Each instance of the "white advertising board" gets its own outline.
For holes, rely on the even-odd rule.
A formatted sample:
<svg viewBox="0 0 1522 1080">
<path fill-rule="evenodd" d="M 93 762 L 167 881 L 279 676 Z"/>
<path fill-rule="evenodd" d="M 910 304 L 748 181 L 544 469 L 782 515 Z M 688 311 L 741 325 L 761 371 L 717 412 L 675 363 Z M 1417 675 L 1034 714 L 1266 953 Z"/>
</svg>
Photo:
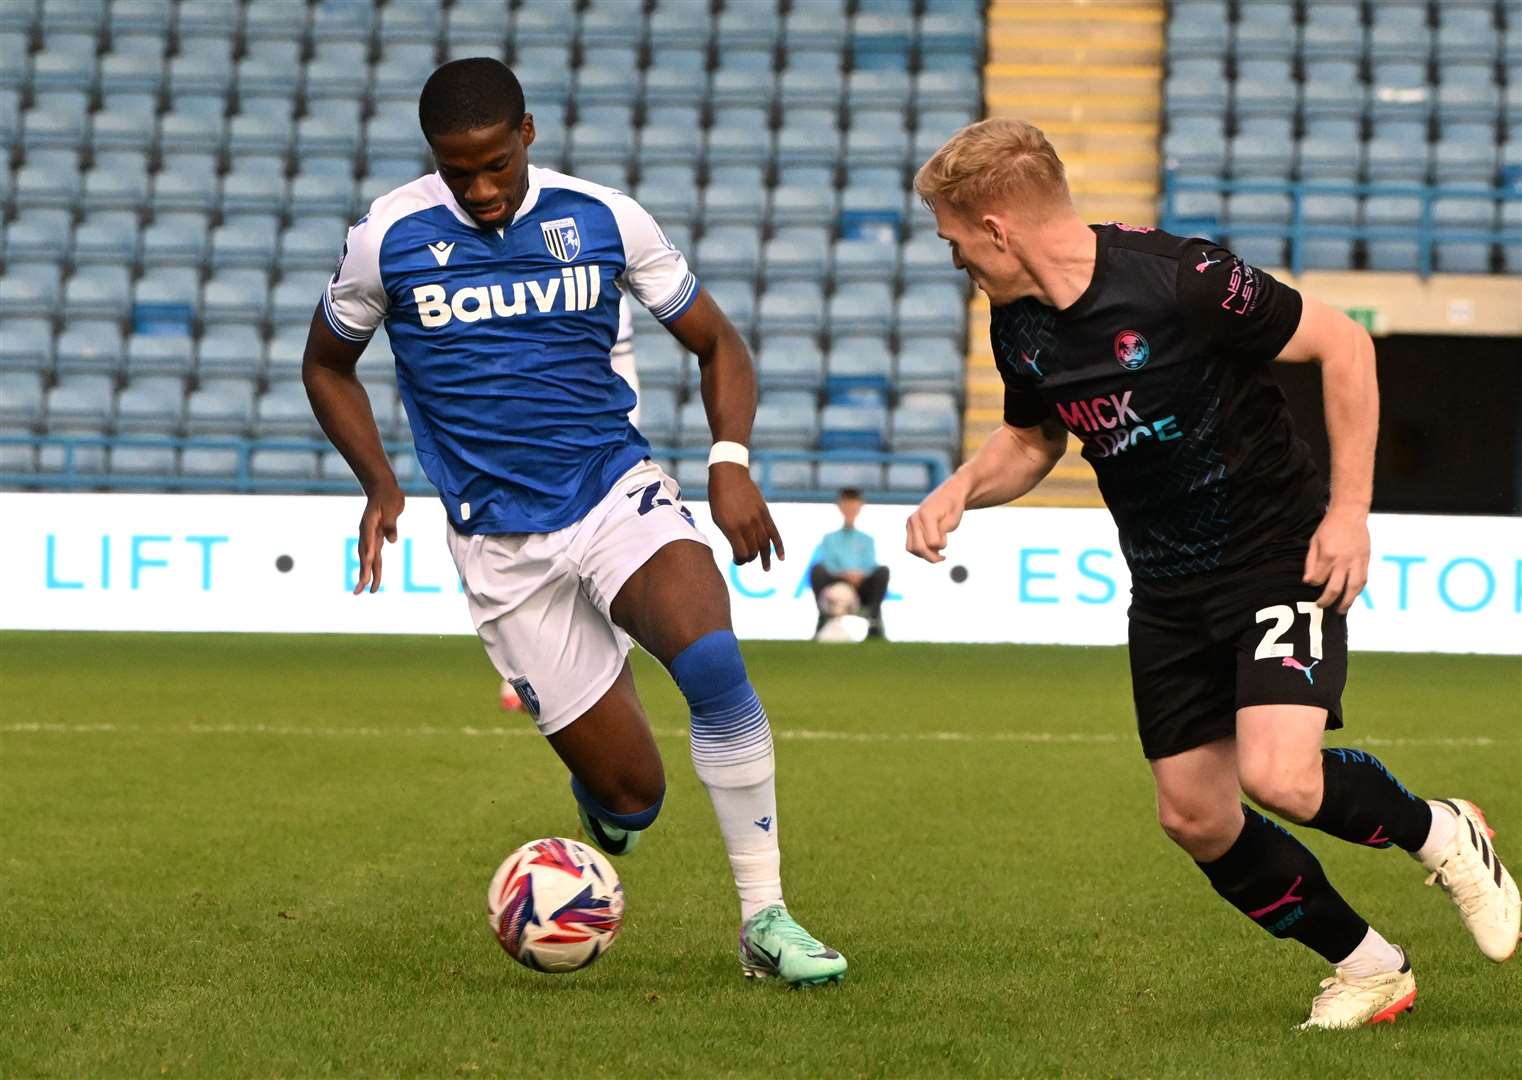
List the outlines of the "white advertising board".
<svg viewBox="0 0 1522 1080">
<path fill-rule="evenodd" d="M 398 543 L 386 547 L 383 591 L 353 597 L 357 521 L 363 504 L 359 497 L 0 493 L 0 629 L 47 629 L 469 634 L 472 630 L 445 542 L 443 510 L 434 498 L 412 497 L 401 519 Z M 878 558 L 892 570 L 884 617 L 890 638 L 908 641 L 1116 644 L 1124 642 L 1129 581 L 1110 518 L 1104 510 L 1000 508 L 970 513 L 950 541 L 943 564 L 927 565 L 903 550 L 905 506 L 868 506 L 858 525 L 875 538 Z M 1351 616 L 1351 641 L 1355 649 L 1522 654 L 1522 519 L 1375 515 L 1370 583 Z M 840 523 L 829 504 L 781 504 L 771 507 L 790 554 L 767 574 L 756 562 L 737 568 L 701 502 L 689 507 L 713 542 L 729 586 L 737 634 L 751 639 L 802 639 L 816 622 L 806 571 L 821 537 Z"/>
</svg>

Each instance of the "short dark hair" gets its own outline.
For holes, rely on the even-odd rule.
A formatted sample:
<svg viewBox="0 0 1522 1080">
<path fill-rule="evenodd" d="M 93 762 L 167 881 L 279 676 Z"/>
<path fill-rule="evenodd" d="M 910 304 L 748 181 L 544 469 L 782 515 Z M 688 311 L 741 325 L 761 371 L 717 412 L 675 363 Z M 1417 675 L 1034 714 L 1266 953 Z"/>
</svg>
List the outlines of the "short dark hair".
<svg viewBox="0 0 1522 1080">
<path fill-rule="evenodd" d="M 498 60 L 488 57 L 471 57 L 447 62 L 434 71 L 423 86 L 419 101 L 419 121 L 425 137 L 476 130 L 493 126 L 505 120 L 511 130 L 520 127 L 525 113 L 525 102 L 521 85 L 512 71 Z"/>
<path fill-rule="evenodd" d="M 837 499 L 842 500 L 849 499 L 864 500 L 862 489 L 854 487 L 846 487 L 839 490 Z"/>
</svg>

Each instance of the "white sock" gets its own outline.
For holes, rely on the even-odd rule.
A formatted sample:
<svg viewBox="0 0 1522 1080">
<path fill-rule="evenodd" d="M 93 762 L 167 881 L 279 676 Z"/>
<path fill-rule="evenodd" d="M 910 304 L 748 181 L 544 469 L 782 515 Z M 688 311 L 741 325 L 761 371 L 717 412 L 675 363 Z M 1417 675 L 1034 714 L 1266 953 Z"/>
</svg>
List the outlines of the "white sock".
<svg viewBox="0 0 1522 1080">
<path fill-rule="evenodd" d="M 775 760 L 767 716 L 752 691 L 747 700 L 726 715 L 694 717 L 691 748 L 695 771 L 707 789 L 715 811 L 739 896 L 742 922 L 770 905 L 783 904 L 775 786 Z"/>
<path fill-rule="evenodd" d="M 1412 855 L 1424 864 L 1434 860 L 1453 840 L 1457 834 L 1458 818 L 1446 805 L 1437 802 L 1427 801 L 1432 813 L 1432 820 L 1428 835 L 1422 846 Z"/>
<path fill-rule="evenodd" d="M 1399 970 L 1406 960 L 1401 950 L 1391 944 L 1371 926 L 1362 941 L 1348 957 L 1335 965 L 1351 978 L 1365 978 L 1370 976 Z"/>
</svg>

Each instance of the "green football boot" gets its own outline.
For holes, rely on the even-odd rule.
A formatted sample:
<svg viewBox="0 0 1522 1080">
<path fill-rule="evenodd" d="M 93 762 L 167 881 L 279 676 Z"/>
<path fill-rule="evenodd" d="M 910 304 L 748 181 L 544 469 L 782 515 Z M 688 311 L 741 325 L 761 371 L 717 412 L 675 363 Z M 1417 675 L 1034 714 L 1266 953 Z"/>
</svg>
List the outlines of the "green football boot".
<svg viewBox="0 0 1522 1080">
<path fill-rule="evenodd" d="M 590 815 L 578 801 L 577 808 L 584 835 L 607 855 L 616 857 L 630 854 L 638 845 L 641 835 L 640 831 L 626 830 L 602 821 Z"/>
<path fill-rule="evenodd" d="M 744 923 L 739 935 L 739 955 L 743 974 L 748 978 L 779 977 L 792 987 L 815 986 L 842 981 L 847 967 L 846 959 L 814 938 L 793 919 L 784 906 L 777 904 L 763 909 Z"/>
</svg>

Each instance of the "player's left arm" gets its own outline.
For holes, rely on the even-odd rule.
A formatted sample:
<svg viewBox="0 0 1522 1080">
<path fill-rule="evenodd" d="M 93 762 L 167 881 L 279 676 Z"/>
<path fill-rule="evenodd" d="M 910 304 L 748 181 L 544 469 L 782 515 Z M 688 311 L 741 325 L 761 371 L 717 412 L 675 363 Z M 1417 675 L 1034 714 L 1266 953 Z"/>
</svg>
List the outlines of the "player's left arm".
<svg viewBox="0 0 1522 1080">
<path fill-rule="evenodd" d="M 733 326 L 707 291 L 699 287 L 691 304 L 680 316 L 665 325 L 675 338 L 698 358 L 702 398 L 714 442 L 733 442 L 748 447 L 757 401 L 756 378 L 748 349 Z M 763 568 L 769 570 L 773 548 L 779 559 L 785 558 L 783 542 L 761 494 L 746 467 L 730 462 L 718 462 L 709 467 L 709 500 L 712 517 L 731 544 L 734 561 L 740 565 L 760 556 Z"/>
<path fill-rule="evenodd" d="M 1345 314 L 1306 295 L 1297 329 L 1278 357 L 1281 361 L 1320 363 L 1325 411 L 1331 458 L 1330 498 L 1326 515 L 1311 540 L 1304 567 L 1304 581 L 1325 586 L 1317 604 L 1324 608 L 1334 605 L 1345 614 L 1366 584 L 1371 550 L 1367 521 L 1371 503 L 1379 408 L 1374 344 L 1368 332 Z"/>
</svg>

